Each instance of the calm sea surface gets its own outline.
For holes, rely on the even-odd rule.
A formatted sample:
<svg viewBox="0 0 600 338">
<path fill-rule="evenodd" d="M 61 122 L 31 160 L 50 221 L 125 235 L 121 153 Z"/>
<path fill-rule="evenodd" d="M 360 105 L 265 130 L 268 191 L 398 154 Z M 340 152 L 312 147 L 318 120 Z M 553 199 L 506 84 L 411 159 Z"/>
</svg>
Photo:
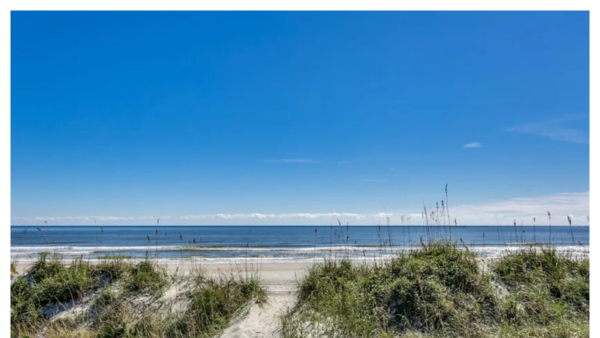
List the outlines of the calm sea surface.
<svg viewBox="0 0 600 338">
<path fill-rule="evenodd" d="M 92 258 L 113 255 L 127 256 L 136 259 L 148 257 L 169 261 L 216 263 L 246 259 L 264 262 L 304 262 L 317 260 L 334 255 L 348 257 L 358 260 L 391 255 L 395 252 L 419 245 L 420 240 L 446 239 L 463 243 L 484 256 L 492 256 L 520 245 L 536 242 L 553 245 L 565 250 L 578 251 L 587 251 L 589 244 L 589 227 L 541 226 L 453 226 L 447 227 L 399 226 L 225 226 L 106 226 L 102 228 L 98 226 L 43 226 L 40 231 L 34 226 L 11 226 L 11 258 L 21 261 L 35 260 L 40 252 L 58 253 L 67 258 L 79 257 Z"/>
</svg>

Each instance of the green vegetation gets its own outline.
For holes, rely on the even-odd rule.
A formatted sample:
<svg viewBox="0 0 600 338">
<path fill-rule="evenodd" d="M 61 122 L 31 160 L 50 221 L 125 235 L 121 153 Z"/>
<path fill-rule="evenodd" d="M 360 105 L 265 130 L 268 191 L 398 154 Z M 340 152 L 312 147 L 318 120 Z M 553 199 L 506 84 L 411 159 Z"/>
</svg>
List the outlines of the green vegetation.
<svg viewBox="0 0 600 338">
<path fill-rule="evenodd" d="M 307 337 L 499 337 L 585 337 L 589 336 L 589 260 L 579 260 L 560 255 L 552 249 L 529 249 L 505 255 L 492 264 L 491 272 L 485 272 L 477 256 L 466 248 L 445 241 L 427 245 L 423 244 L 421 248 L 395 258 L 388 262 L 374 265 L 353 265 L 347 260 L 336 261 L 330 260 L 312 267 L 299 287 L 298 303 L 282 320 L 284 338 Z"/>
<path fill-rule="evenodd" d="M 16 268 L 17 265 L 15 261 L 11 261 L 10 265 L 11 277 L 11 278 L 16 275 L 18 275 L 18 272 Z"/>
<path fill-rule="evenodd" d="M 68 266 L 62 263 L 60 257 L 54 256 L 48 260 L 47 254 L 42 254 L 37 262 L 32 266 L 27 275 L 16 279 L 11 286 L 11 327 L 16 333 L 37 327 L 44 315 L 42 310 L 50 304 L 61 305 L 67 302 L 81 299 L 86 292 L 100 286 L 100 278 L 103 274 L 102 266 L 95 267 L 80 259 L 76 259 Z"/>
<path fill-rule="evenodd" d="M 266 292 L 255 277 L 238 279 L 232 276 L 219 279 L 206 279 L 201 276 L 195 280 L 201 280 L 198 287 L 189 292 L 188 297 L 191 301 L 183 315 L 173 320 L 167 321 L 166 330 L 162 333 L 166 337 L 209 337 L 225 328 L 229 322 L 240 309 L 252 299 L 261 304 L 266 301 Z"/>
<path fill-rule="evenodd" d="M 261 303 L 266 300 L 266 294 L 255 275 L 246 278 L 233 275 L 216 279 L 207 278 L 201 271 L 182 277 L 169 275 L 156 264 L 149 260 L 133 263 L 120 258 L 104 260 L 95 264 L 77 258 L 67 265 L 60 257 L 43 254 L 32 266 L 27 273 L 15 279 L 11 287 L 11 330 L 14 337 L 36 336 L 43 328 L 46 337 L 94 337 L 98 338 L 159 337 L 207 337 L 225 328 L 231 319 L 251 300 Z M 70 314 L 61 318 L 54 318 L 52 312 L 59 313 L 68 308 L 67 304 L 85 304 L 84 311 Z M 176 298 L 163 299 L 163 291 L 168 287 L 176 291 Z"/>
<path fill-rule="evenodd" d="M 531 336 L 578 337 L 589 336 L 589 258 L 577 259 L 557 253 L 554 248 L 544 248 L 537 250 L 530 248 L 521 250 L 506 255 L 493 264 L 492 268 L 495 276 L 508 287 L 509 294 L 502 306 L 502 324 L 509 324 L 503 327 L 503 334 L 517 336 L 516 328 L 522 328 Z"/>
<path fill-rule="evenodd" d="M 220 279 L 206 279 L 202 273 L 191 275 L 188 281 L 190 288 L 181 294 L 187 305 L 184 310 L 178 313 L 170 312 L 162 315 L 152 307 L 149 311 L 137 313 L 135 308 L 127 299 L 116 294 L 113 289 L 106 288 L 96 300 L 96 309 L 99 313 L 94 319 L 93 328 L 97 338 L 130 337 L 211 337 L 225 328 L 238 311 L 252 299 L 261 304 L 266 300 L 266 294 L 256 278 L 246 279 L 232 276 Z"/>
<path fill-rule="evenodd" d="M 154 263 L 148 260 L 145 260 L 135 265 L 130 266 L 130 278 L 127 279 L 125 283 L 125 289 L 130 292 L 151 291 L 161 291 L 167 282 L 167 274 L 163 271 Z"/>
<path fill-rule="evenodd" d="M 422 244 L 420 248 L 371 265 L 356 265 L 345 259 L 338 260 L 330 259 L 311 267 L 298 289 L 298 302 L 282 319 L 282 338 L 327 337 L 381 337 L 462 337 L 466 338 L 505 337 L 589 337 L 589 259 L 562 254 L 551 248 L 530 247 L 507 253 L 489 262 L 484 261 L 466 247 L 445 241 Z M 27 272 L 13 279 L 11 287 L 11 330 L 14 337 L 36 336 L 42 331 L 47 338 L 90 337 L 103 338 L 164 337 L 213 337 L 221 331 L 252 302 L 263 304 L 266 300 L 266 293 L 255 273 L 244 273 L 210 277 L 201 270 L 181 276 L 169 274 L 151 260 L 136 262 L 120 257 L 89 261 L 78 259 L 65 263 L 60 256 L 42 254 Z M 83 304 L 80 311 L 67 312 L 72 304 Z M 17 268 L 11 264 L 11 272 Z"/>
</svg>

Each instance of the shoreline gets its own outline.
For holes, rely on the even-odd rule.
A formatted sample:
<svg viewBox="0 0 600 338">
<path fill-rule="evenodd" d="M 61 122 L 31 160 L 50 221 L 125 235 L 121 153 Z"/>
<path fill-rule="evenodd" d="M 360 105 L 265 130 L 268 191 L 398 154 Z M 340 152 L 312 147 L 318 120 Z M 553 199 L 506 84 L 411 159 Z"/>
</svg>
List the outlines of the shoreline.
<svg viewBox="0 0 600 338">
<path fill-rule="evenodd" d="M 178 272 L 186 274 L 197 269 L 201 269 L 211 274 L 245 272 L 251 273 L 256 272 L 262 275 L 263 272 L 271 275 L 275 273 L 281 273 L 286 275 L 292 273 L 299 273 L 307 271 L 312 263 L 275 263 L 253 264 L 248 264 L 246 271 L 244 264 L 228 263 L 200 264 L 189 264 L 167 263 L 162 263 L 158 262 L 157 265 L 163 267 L 167 272 L 172 273 Z M 33 266 L 33 262 L 21 263 L 17 262 L 15 265 L 16 270 L 20 275 L 24 273 Z M 100 261 L 88 260 L 92 263 L 100 263 Z"/>
<path fill-rule="evenodd" d="M 166 285 L 164 291 L 154 294 L 126 293 L 127 287 L 117 283 L 110 286 L 109 290 L 120 290 L 114 300 L 120 304 L 130 304 L 134 313 L 145 313 L 158 322 L 165 319 L 163 314 L 191 307 L 189 289 L 200 286 L 211 291 L 202 282 L 210 279 L 213 286 L 225 288 L 242 283 L 256 283 L 265 297 L 262 303 L 258 298 L 252 299 L 238 308 L 217 337 L 224 338 L 250 338 L 285 337 L 282 332 L 288 333 L 308 327 L 321 327 L 322 319 L 338 312 L 339 300 L 372 292 L 366 285 L 375 280 L 382 286 L 407 288 L 414 283 L 434 284 L 460 294 L 460 299 L 481 299 L 472 295 L 486 295 L 488 291 L 493 292 L 500 305 L 511 300 L 517 290 L 500 279 L 506 277 L 517 278 L 521 272 L 511 270 L 513 265 L 510 260 L 503 264 L 509 268 L 507 273 L 501 276 L 491 270 L 495 257 L 477 256 L 468 246 L 434 246 L 424 246 L 418 251 L 429 250 L 433 254 L 410 258 L 413 263 L 400 264 L 406 277 L 396 276 L 395 283 L 385 278 L 380 280 L 378 275 L 363 275 L 371 270 L 362 267 L 374 268 L 373 264 L 390 263 L 385 259 L 371 259 L 362 263 L 350 260 L 351 264 L 328 264 L 317 266 L 307 262 L 285 263 L 252 263 L 241 260 L 234 262 L 207 264 L 191 264 L 177 260 L 166 262 L 149 258 L 148 262 L 167 273 L 158 273 L 157 276 L 164 275 Z M 105 289 L 98 289 L 86 295 L 83 299 L 72 301 L 49 317 L 48 325 L 52 326 L 56 318 L 75 318 L 80 313 L 88 312 L 101 296 L 105 294 Z M 456 268 L 466 280 L 479 280 L 490 288 L 463 289 L 444 279 Z M 560 250 L 542 251 L 535 247 L 535 257 L 526 253 L 522 257 L 536 265 L 542 262 L 558 262 L 561 255 Z M 370 310 L 361 307 L 362 298 L 357 298 L 350 309 L 355 315 L 368 316 L 367 326 L 376 323 Z M 317 282 L 323 278 L 323 273 L 338 278 L 351 287 L 343 292 L 343 298 L 333 284 Z M 125 281 L 138 279 L 137 265 L 137 260 L 123 259 L 123 263 L 129 264 Z M 298 291 L 306 289 L 306 285 L 318 292 L 318 298 L 302 297 Z M 15 267 L 20 276 L 34 264 L 20 261 Z M 587 254 L 563 256 L 566 259 L 589 258 L 589 247 L 580 248 Z M 579 321 L 572 326 L 578 330 L 585 330 L 586 321 Z M 321 338 L 329 336 L 317 329 L 311 337 Z M 86 263 L 94 265 L 103 261 L 97 259 L 83 258 Z M 63 267 L 80 263 L 62 258 Z M 437 297 L 446 297 L 433 293 L 431 304 L 440 304 Z M 460 311 L 466 313 L 479 302 L 473 303 Z M 355 321 L 345 321 L 340 323 L 354 328 Z M 422 264 L 432 265 L 433 269 L 420 270 Z M 541 260 L 539 254 L 550 255 L 551 260 Z M 427 282 L 419 281 L 418 275 L 426 277 Z M 445 261 L 438 260 L 440 249 Z M 415 306 L 428 306 L 414 300 Z M 559 325 L 564 325 L 569 318 L 565 317 Z M 453 323 L 453 317 L 448 317 L 448 323 Z M 448 273 L 436 274 L 439 269 Z M 548 303 L 552 298 L 541 298 Z M 534 329 L 546 329 L 533 325 Z M 570 289 L 564 289 L 568 292 L 576 292 Z M 155 301 L 159 306 L 153 309 Z M 500 328 L 489 326 L 490 330 Z M 318 317 L 310 317 L 317 312 Z M 577 274 L 584 270 L 576 269 Z M 466 264 L 454 264 L 458 261 Z M 512 249 L 524 248 L 520 246 Z"/>
<path fill-rule="evenodd" d="M 417 245 L 412 247 L 380 248 L 365 253 L 360 247 L 347 247 L 342 250 L 331 250 L 325 247 L 316 249 L 308 247 L 291 249 L 301 252 L 283 256 L 225 256 L 207 257 L 202 255 L 181 258 L 173 255 L 168 256 L 163 252 L 157 256 L 150 254 L 147 258 L 158 265 L 170 268 L 179 266 L 181 270 L 188 270 L 198 266 L 210 270 L 217 270 L 229 266 L 262 266 L 269 270 L 273 270 L 283 266 L 307 267 L 313 264 L 322 262 L 326 259 L 350 259 L 353 263 L 364 264 L 386 261 L 400 254 L 408 253 L 419 248 Z M 70 261 L 81 258 L 92 263 L 101 262 L 105 260 L 118 259 L 134 263 L 147 259 L 143 256 L 119 255 L 118 251 L 104 250 L 95 253 L 110 253 L 102 256 L 88 254 L 84 255 L 72 254 L 64 246 L 62 251 L 46 251 L 50 257 L 54 255 L 60 256 L 63 261 Z M 529 244 L 495 245 L 486 246 L 476 245 L 459 245 L 473 252 L 483 259 L 493 259 L 501 256 L 506 253 L 526 248 L 545 248 L 550 247 L 543 244 Z M 19 247 L 11 247 L 11 261 L 18 267 L 29 266 L 39 259 L 39 255 L 44 252 L 22 252 Z M 590 245 L 570 245 L 554 245 L 550 246 L 558 252 L 577 257 L 588 257 L 590 252 Z M 219 252 L 228 252 L 228 248 L 219 248 Z M 237 248 L 232 248 L 232 252 L 238 252 Z"/>
<path fill-rule="evenodd" d="M 209 273 L 228 273 L 244 271 L 263 273 L 273 273 L 278 272 L 285 273 L 294 272 L 298 273 L 304 272 L 312 265 L 320 263 L 327 259 L 338 260 L 348 258 L 354 263 L 368 265 L 388 261 L 399 254 L 408 252 L 410 250 L 399 250 L 379 256 L 369 256 L 365 257 L 342 255 L 312 257 L 292 258 L 285 260 L 273 257 L 265 258 L 248 257 L 214 258 L 207 260 L 200 258 L 186 258 L 182 260 L 178 258 L 147 258 L 152 262 L 164 268 L 168 273 L 179 272 L 187 273 L 194 270 L 201 269 Z M 479 256 L 482 263 L 500 257 L 504 254 L 526 248 L 543 248 L 543 246 L 515 245 L 503 247 L 494 247 L 494 254 L 485 254 L 485 247 L 464 246 L 473 251 Z M 568 255 L 575 259 L 584 258 L 589 258 L 590 246 L 574 246 L 551 246 L 559 253 Z M 14 263 L 17 273 L 24 274 L 38 258 L 35 254 L 31 254 L 25 259 L 15 258 L 10 260 Z M 146 259 L 139 257 L 122 258 L 123 262 L 137 263 Z M 104 260 L 93 257 L 79 257 L 93 264 L 100 263 Z M 64 257 L 60 260 L 68 263 L 76 257 Z M 409 249 L 418 249 L 414 247 Z M 106 258 L 110 260 L 115 258 Z"/>
</svg>

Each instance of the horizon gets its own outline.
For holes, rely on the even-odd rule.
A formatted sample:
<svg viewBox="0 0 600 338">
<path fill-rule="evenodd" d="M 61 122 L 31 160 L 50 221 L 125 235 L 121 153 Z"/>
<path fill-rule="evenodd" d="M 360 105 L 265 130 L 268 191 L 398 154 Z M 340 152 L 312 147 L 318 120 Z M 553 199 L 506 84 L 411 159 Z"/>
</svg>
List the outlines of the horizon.
<svg viewBox="0 0 600 338">
<path fill-rule="evenodd" d="M 569 225 L 567 217 L 579 226 L 589 226 L 589 12 L 26 12 L 12 11 L 11 20 L 11 226 L 40 226 L 44 223 L 150 226 L 157 220 L 192 226 L 316 226 L 340 221 L 354 226 L 384 224 L 420 226 L 423 207 L 457 219 L 458 226 L 509 226 L 516 224 L 547 226 L 550 211 L 552 226 Z"/>
<path fill-rule="evenodd" d="M 163 227 L 339 227 L 341 225 L 329 225 L 321 224 L 313 225 L 305 224 L 283 225 L 263 225 L 259 224 L 255 225 L 210 225 L 206 224 L 202 225 L 187 224 L 183 225 L 166 224 L 162 225 L 140 224 L 123 225 L 117 224 L 109 224 L 105 225 L 99 224 L 73 224 L 69 225 L 63 224 L 53 224 L 55 225 L 46 224 L 40 225 L 30 224 L 28 225 L 11 225 L 11 227 L 85 227 L 152 227 L 156 228 Z M 445 228 L 450 227 L 512 227 L 515 225 L 502 224 L 486 225 L 482 224 L 478 225 L 436 225 L 402 224 L 376 225 L 378 224 L 354 225 L 348 224 L 348 227 L 422 227 L 441 227 Z M 562 225 L 556 225 L 540 224 L 536 225 L 530 224 L 517 224 L 518 227 L 589 227 L 589 225 L 582 224 Z M 347 227 L 344 223 L 341 227 Z"/>
</svg>

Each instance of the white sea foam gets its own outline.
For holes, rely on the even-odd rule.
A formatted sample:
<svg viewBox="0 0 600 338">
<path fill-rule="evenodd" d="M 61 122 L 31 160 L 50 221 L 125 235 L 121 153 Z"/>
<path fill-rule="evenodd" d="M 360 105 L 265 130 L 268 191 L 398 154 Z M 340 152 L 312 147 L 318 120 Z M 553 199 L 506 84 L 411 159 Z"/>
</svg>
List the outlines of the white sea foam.
<svg viewBox="0 0 600 338">
<path fill-rule="evenodd" d="M 176 260 L 181 260 L 185 262 L 224 263 L 242 259 L 254 262 L 272 263 L 283 262 L 311 262 L 328 257 L 346 257 L 354 261 L 363 261 L 377 259 L 384 259 L 415 248 L 407 247 L 372 247 L 350 246 L 315 247 L 292 248 L 288 247 L 268 247 L 264 248 L 250 247 L 216 247 L 146 246 L 107 247 L 58 246 L 32 246 L 28 247 L 11 247 L 11 258 L 24 261 L 37 259 L 38 254 L 42 252 L 48 252 L 68 257 L 108 254 L 112 254 L 120 252 L 137 252 L 141 256 L 147 251 L 152 258 L 154 250 L 167 251 L 176 251 L 180 250 L 200 253 L 183 259 L 177 258 L 175 254 L 172 258 L 157 258 L 169 262 Z M 494 258 L 504 253 L 517 250 L 524 246 L 467 246 L 468 249 L 484 257 Z M 557 246 L 557 251 L 578 256 L 589 256 L 589 246 Z M 210 257 L 203 256 L 200 252 L 213 252 Z M 244 252 L 253 253 L 249 258 Z M 224 255 L 228 252 L 234 253 L 231 255 Z"/>
<path fill-rule="evenodd" d="M 388 247 L 368 246 L 342 246 L 320 247 L 228 247 L 198 246 L 122 246 L 118 247 L 108 246 L 99 246 L 95 247 L 85 246 L 17 246 L 10 248 L 12 252 L 34 253 L 39 252 L 59 252 L 63 253 L 80 252 L 101 252 L 124 251 L 154 251 L 158 250 L 163 251 L 216 251 L 239 252 L 283 251 L 296 252 L 333 251 L 380 251 L 389 249 Z"/>
</svg>

